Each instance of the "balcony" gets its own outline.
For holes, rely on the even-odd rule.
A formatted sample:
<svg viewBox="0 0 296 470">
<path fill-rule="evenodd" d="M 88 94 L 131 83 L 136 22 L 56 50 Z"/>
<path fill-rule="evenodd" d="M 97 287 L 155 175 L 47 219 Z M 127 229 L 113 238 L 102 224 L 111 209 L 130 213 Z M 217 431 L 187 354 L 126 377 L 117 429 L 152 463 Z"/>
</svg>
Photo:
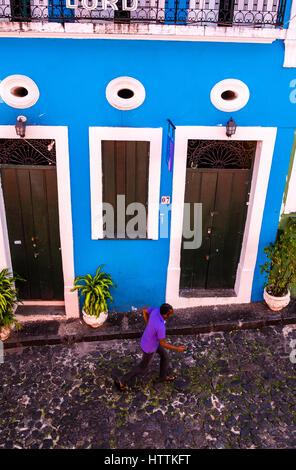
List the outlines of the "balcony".
<svg viewBox="0 0 296 470">
<path fill-rule="evenodd" d="M 284 23 L 286 0 L 143 0 L 14 0 L 0 0 L 0 21 L 3 29 L 3 22 L 28 23 L 36 22 L 59 23 L 64 25 L 70 23 L 89 23 L 96 24 L 100 23 L 139 24 L 177 25 L 230 27 L 234 26 L 254 28 L 281 28 Z"/>
</svg>

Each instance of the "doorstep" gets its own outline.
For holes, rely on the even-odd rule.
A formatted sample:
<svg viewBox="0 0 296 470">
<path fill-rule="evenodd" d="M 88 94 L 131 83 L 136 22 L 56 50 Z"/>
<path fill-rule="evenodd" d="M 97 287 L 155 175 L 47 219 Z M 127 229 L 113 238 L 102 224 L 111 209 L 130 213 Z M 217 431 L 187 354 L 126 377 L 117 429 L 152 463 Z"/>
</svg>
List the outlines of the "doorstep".
<svg viewBox="0 0 296 470">
<path fill-rule="evenodd" d="M 27 305 L 29 304 L 20 304 L 17 308 L 15 314 L 17 319 L 20 323 L 33 321 L 52 320 L 61 320 L 66 319 L 65 306 L 63 305 L 58 305 L 50 304 L 46 305 L 43 303 L 39 305 L 37 304 Z"/>
<path fill-rule="evenodd" d="M 25 322 L 20 332 L 13 331 L 11 335 L 4 343 L 4 348 L 8 349 L 38 345 L 71 344 L 79 342 L 104 341 L 116 339 L 125 339 L 138 338 L 142 335 L 145 325 L 143 317 L 140 311 L 110 313 L 106 322 L 99 329 L 94 329 L 85 324 L 82 319 L 50 319 L 45 321 Z M 272 312 L 263 301 L 245 304 L 237 304 L 180 309 L 176 309 L 174 315 L 167 323 L 167 335 L 187 335 L 244 329 L 254 329 L 274 325 L 284 325 L 296 323 L 296 299 L 292 299 L 289 305 L 279 312 Z"/>
</svg>

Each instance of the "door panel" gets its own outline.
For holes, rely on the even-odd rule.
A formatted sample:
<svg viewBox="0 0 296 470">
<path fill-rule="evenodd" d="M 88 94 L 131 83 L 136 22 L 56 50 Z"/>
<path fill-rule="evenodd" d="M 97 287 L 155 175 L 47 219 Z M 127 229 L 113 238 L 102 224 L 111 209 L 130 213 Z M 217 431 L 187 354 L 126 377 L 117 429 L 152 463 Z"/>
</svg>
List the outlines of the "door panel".
<svg viewBox="0 0 296 470">
<path fill-rule="evenodd" d="M 182 295 L 189 296 L 194 294 L 188 289 L 195 290 L 195 296 L 207 296 L 210 289 L 212 295 L 224 296 L 233 295 L 237 269 L 240 256 L 247 212 L 247 202 L 249 198 L 249 190 L 251 182 L 254 159 L 257 143 L 253 141 L 213 140 L 195 140 L 189 139 L 187 151 L 185 203 L 202 203 L 202 245 L 197 249 L 184 249 L 184 238 L 181 247 L 181 264 L 180 287 L 183 291 Z M 191 207 L 191 217 L 193 214 L 193 207 Z"/>
<path fill-rule="evenodd" d="M 192 250 L 183 248 L 183 239 L 181 251 L 181 268 L 180 289 L 233 289 L 235 282 L 237 267 L 240 255 L 244 230 L 247 208 L 248 193 L 251 177 L 251 169 L 198 169 L 187 168 L 186 179 L 185 202 L 202 202 L 202 244 L 200 248 Z"/>
<path fill-rule="evenodd" d="M 15 266 L 20 252 L 24 249 L 26 253 L 27 277 L 23 276 L 23 277 L 31 282 L 21 283 L 17 286 L 22 289 L 28 288 L 27 296 L 22 298 L 41 298 L 38 279 L 39 279 L 39 267 L 34 258 L 34 251 L 31 238 L 35 231 L 34 222 L 32 202 L 30 171 L 21 167 L 16 170 L 12 169 L 4 169 L 3 178 L 4 187 L 6 187 L 6 182 L 7 174 L 14 174 L 17 184 L 15 189 L 8 186 L 8 190 L 12 193 L 4 197 L 5 203 L 12 197 L 18 197 L 20 208 L 20 220 L 22 221 L 23 229 L 23 233 L 21 238 L 19 239 L 24 241 L 24 245 L 15 246 L 12 255 L 13 269 L 18 273 L 22 272 L 18 269 Z M 8 224 L 9 238 L 13 238 L 14 234 L 14 226 L 10 221 L 11 214 L 9 210 L 6 210 L 6 216 Z"/>
<path fill-rule="evenodd" d="M 237 266 L 240 254 L 244 224 L 248 185 L 250 174 L 250 170 L 219 170 L 217 174 L 217 183 L 215 207 L 215 215 L 213 221 L 208 275 L 206 288 L 233 288 L 235 282 Z"/>
<path fill-rule="evenodd" d="M 24 226 L 22 214 L 22 210 L 20 196 L 18 189 L 18 181 L 16 172 L 2 168 L 1 171 L 1 180 L 5 206 L 6 214 L 6 218 L 9 236 L 11 258 L 13 263 L 13 268 L 15 272 L 21 274 L 25 279 L 29 279 L 31 274 L 27 253 L 26 244 L 17 244 L 17 242 L 24 240 Z M 30 294 L 30 290 L 27 282 L 22 286 L 17 284 L 17 287 L 21 288 L 21 296 L 24 298 L 29 298 Z"/>
<path fill-rule="evenodd" d="M 58 217 L 58 205 L 56 171 L 55 167 L 27 167 L 1 167 L 1 177 L 10 245 L 13 270 L 27 280 L 27 282 L 17 284 L 22 299 L 63 300 L 63 284 Z"/>
<path fill-rule="evenodd" d="M 206 257 L 210 249 L 210 239 L 207 232 L 208 228 L 212 226 L 211 208 L 214 207 L 215 197 L 215 191 L 217 180 L 217 174 L 209 170 L 202 170 L 198 171 L 194 169 L 187 169 L 186 176 L 185 202 L 196 203 L 202 203 L 202 245 L 198 250 L 186 249 L 181 249 L 181 279 L 180 288 L 192 287 L 201 288 L 205 288 L 205 282 L 207 274 L 208 264 Z M 193 222 L 193 204 L 191 204 L 190 211 L 190 221 Z M 190 228 L 193 229 L 193 223 Z"/>
<path fill-rule="evenodd" d="M 53 272 L 53 291 L 63 299 L 63 275 L 62 271 L 61 248 L 58 226 L 59 217 L 57 199 L 58 190 L 57 189 L 57 181 L 56 172 L 48 171 L 45 173 L 47 193 L 48 222 L 49 228 L 50 251 L 51 255 L 51 260 Z"/>
<path fill-rule="evenodd" d="M 36 246 L 34 252 L 34 260 L 39 268 L 39 277 L 40 297 L 46 299 L 53 298 L 53 285 L 47 281 L 51 278 L 51 264 L 49 244 L 49 233 L 47 205 L 47 198 L 45 181 L 43 170 L 35 170 L 30 173 L 32 197 L 32 202 L 34 218 L 35 232 L 33 232 L 32 236 L 35 240 L 33 241 Z"/>
</svg>

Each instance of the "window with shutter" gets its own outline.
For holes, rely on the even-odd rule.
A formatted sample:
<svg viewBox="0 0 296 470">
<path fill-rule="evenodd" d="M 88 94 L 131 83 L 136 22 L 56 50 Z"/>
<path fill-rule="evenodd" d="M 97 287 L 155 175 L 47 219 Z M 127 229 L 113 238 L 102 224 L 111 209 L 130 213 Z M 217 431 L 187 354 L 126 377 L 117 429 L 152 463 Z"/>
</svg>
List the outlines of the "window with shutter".
<svg viewBox="0 0 296 470">
<path fill-rule="evenodd" d="M 149 152 L 150 142 L 144 141 L 106 141 L 102 140 L 102 150 L 103 209 L 104 225 L 103 224 L 104 238 L 134 238 L 147 238 L 148 185 L 149 171 Z M 110 213 L 111 220 L 106 217 L 106 209 L 104 203 L 111 206 L 114 209 Z"/>
<path fill-rule="evenodd" d="M 108 127 L 89 127 L 90 165 L 91 226 L 91 236 L 92 240 L 105 239 L 137 239 L 158 240 L 159 234 L 160 185 L 162 142 L 162 128 Z M 163 224 L 167 222 L 167 217 Z"/>
</svg>

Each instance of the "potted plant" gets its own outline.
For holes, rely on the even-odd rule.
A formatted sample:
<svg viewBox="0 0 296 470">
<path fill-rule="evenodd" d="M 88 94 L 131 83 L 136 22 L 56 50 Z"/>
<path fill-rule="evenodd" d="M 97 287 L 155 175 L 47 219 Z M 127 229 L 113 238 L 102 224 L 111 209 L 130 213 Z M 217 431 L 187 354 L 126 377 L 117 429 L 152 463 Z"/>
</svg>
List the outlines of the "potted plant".
<svg viewBox="0 0 296 470">
<path fill-rule="evenodd" d="M 261 265 L 261 275 L 264 271 L 266 274 L 266 280 L 264 286 L 264 299 L 271 310 L 278 311 L 287 306 L 290 300 L 290 293 L 289 286 L 296 282 L 296 222 L 290 221 L 286 230 L 279 235 L 274 243 L 270 243 L 264 250 L 268 259 L 265 264 Z"/>
<path fill-rule="evenodd" d="M 95 276 L 88 274 L 84 276 L 79 276 L 75 278 L 72 292 L 76 290 L 78 291 L 78 295 L 84 299 L 84 303 L 82 308 L 83 318 L 86 323 L 94 328 L 102 325 L 106 320 L 108 315 L 107 302 L 109 299 L 113 303 L 113 298 L 110 293 L 110 288 L 114 286 L 116 287 L 109 274 L 101 271 L 102 265 L 97 270 Z"/>
<path fill-rule="evenodd" d="M 21 328 L 20 324 L 16 321 L 14 313 L 16 308 L 17 304 L 21 302 L 18 295 L 18 291 L 15 286 L 15 281 L 25 281 L 21 277 L 17 275 L 13 276 L 13 275 L 9 273 L 8 269 L 3 269 L 0 273 L 0 340 L 3 341 L 7 339 L 14 325 L 17 329 Z"/>
</svg>

